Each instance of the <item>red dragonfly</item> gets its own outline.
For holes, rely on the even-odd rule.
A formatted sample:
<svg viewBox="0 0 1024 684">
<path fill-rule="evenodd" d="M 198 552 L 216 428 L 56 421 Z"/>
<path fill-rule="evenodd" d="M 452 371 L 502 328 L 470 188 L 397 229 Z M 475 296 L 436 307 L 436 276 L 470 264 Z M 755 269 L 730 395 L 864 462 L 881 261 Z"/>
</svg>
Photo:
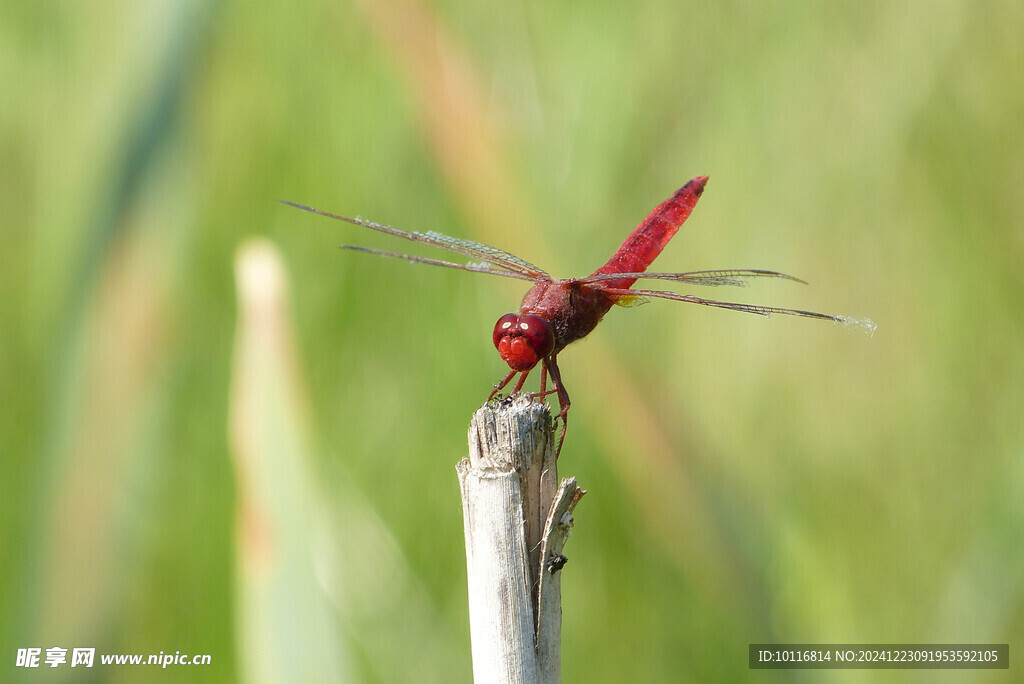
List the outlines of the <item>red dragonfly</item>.
<svg viewBox="0 0 1024 684">
<path fill-rule="evenodd" d="M 870 320 L 800 310 L 712 300 L 668 291 L 630 289 L 638 279 L 653 279 L 708 286 L 746 286 L 746 279 L 769 277 L 807 283 L 792 276 L 773 271 L 754 269 L 733 269 L 670 273 L 650 273 L 644 272 L 690 215 L 709 179 L 706 175 L 694 178 L 659 205 L 634 230 L 608 261 L 588 277 L 557 280 L 528 262 L 495 247 L 434 232 L 410 232 L 363 219 L 346 217 L 288 201 L 281 202 L 303 210 L 447 250 L 484 263 L 458 264 L 440 260 L 351 245 L 341 247 L 421 263 L 526 280 L 534 283 L 522 301 L 519 312 L 500 316 L 492 333 L 493 343 L 510 370 L 489 395 L 490 401 L 519 374 L 511 393 L 519 393 L 533 367 L 541 363 L 540 390 L 536 397 L 557 393 L 562 424 L 559 452 L 564 440 L 570 403 L 557 363 L 557 356 L 567 345 L 589 334 L 614 304 L 628 305 L 646 297 L 662 298 L 767 316 L 779 314 L 828 320 L 873 331 L 875 326 Z M 546 390 L 546 377 L 550 376 L 552 389 Z"/>
</svg>

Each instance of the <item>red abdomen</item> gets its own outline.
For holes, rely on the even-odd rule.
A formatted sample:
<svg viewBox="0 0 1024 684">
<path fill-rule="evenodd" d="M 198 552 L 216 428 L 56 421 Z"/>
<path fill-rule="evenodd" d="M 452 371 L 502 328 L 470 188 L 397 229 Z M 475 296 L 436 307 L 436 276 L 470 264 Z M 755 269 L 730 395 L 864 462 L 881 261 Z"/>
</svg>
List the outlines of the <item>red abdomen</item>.
<svg viewBox="0 0 1024 684">
<path fill-rule="evenodd" d="M 595 271 L 593 275 L 638 272 L 645 271 L 676 233 L 681 225 L 690 215 L 708 180 L 708 176 L 700 176 L 693 179 L 653 210 L 627 238 L 607 263 Z M 623 278 L 602 283 L 608 287 L 624 289 L 629 288 L 637 278 Z"/>
</svg>

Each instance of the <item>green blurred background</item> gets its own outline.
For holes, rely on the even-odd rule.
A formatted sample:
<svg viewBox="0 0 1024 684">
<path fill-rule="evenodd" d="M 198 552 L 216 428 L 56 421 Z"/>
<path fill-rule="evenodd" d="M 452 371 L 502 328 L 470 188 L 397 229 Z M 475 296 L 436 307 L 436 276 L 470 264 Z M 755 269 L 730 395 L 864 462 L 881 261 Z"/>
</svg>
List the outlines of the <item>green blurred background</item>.
<svg viewBox="0 0 1024 684">
<path fill-rule="evenodd" d="M 595 333 L 559 358 L 574 410 L 560 468 L 586 487 L 563 576 L 565 682 L 745 680 L 748 642 L 1008 642 L 1018 663 L 1024 638 L 1024 7 L 1019 2 L 721 3 L 462 2 L 402 0 L 287 3 L 177 1 L 135 3 L 6 2 L 0 12 L 0 343 L 1 679 L 53 680 L 13 666 L 16 648 L 92 646 L 105 653 L 211 653 L 210 667 L 57 669 L 72 681 L 466 681 L 471 677 L 461 513 L 455 469 L 471 414 L 506 370 L 490 344 L 491 325 L 525 293 L 522 283 L 337 251 L 343 242 L 443 256 L 275 203 L 279 197 L 420 231 L 435 230 L 498 245 L 562 277 L 592 272 L 646 213 L 695 174 L 712 176 L 696 212 L 656 264 L 659 271 L 760 267 L 794 273 L 812 285 L 762 282 L 747 290 L 694 293 L 874 318 L 874 336 L 815 321 L 758 317 L 661 301 L 611 313 Z M 239 305 L 235 262 L 273 284 L 278 263 L 288 278 L 279 310 Z M 754 673 L 764 681 L 934 681 L 935 672 Z M 981 673 L 971 681 L 1006 681 L 1006 671 Z"/>
</svg>

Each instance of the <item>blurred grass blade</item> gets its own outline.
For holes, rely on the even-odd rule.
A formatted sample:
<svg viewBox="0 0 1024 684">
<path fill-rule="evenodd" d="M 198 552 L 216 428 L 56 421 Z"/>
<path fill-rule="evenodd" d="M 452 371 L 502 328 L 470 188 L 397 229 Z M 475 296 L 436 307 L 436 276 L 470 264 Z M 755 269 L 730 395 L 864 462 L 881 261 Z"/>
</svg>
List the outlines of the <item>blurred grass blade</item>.
<svg viewBox="0 0 1024 684">
<path fill-rule="evenodd" d="M 152 417 L 161 359 L 167 347 L 168 277 L 156 256 L 157 244 L 152 240 L 126 239 L 118 241 L 101 269 L 94 299 L 83 309 L 82 322 L 67 345 L 72 349 L 61 400 L 63 404 L 54 421 L 53 476 L 41 499 L 43 533 L 40 542 L 44 559 L 37 636 L 48 643 L 88 642 L 101 636 L 117 607 L 118 584 L 132 575 L 118 570 L 119 554 L 135 552 L 131 531 L 139 517 L 133 503 L 140 472 L 148 471 L 155 451 L 146 424 Z M 137 233 L 127 231 L 122 235 L 137 237 Z"/>
<path fill-rule="evenodd" d="M 310 419 L 287 314 L 284 269 L 275 247 L 262 239 L 243 245 L 236 260 L 240 313 L 235 353 L 235 373 L 231 397 L 231 437 L 239 489 L 237 528 L 239 607 L 237 630 L 241 641 L 241 669 L 247 681 L 335 681 L 347 660 L 335 622 L 343 629 L 346 643 L 381 681 L 436 681 L 469 672 L 469 649 L 452 648 L 455 643 L 467 647 L 465 635 L 453 634 L 402 554 L 400 546 L 374 509 L 343 475 L 331 488 L 331 496 L 324 498 L 312 473 L 313 457 Z M 322 660 L 322 670 L 313 669 Z"/>
<path fill-rule="evenodd" d="M 243 245 L 236 258 L 239 317 L 234 353 L 234 370 L 230 400 L 230 434 L 238 491 L 236 535 L 238 585 L 237 618 L 240 669 L 247 682 L 341 681 L 345 658 L 326 598 L 317 583 L 313 557 L 313 534 L 319 498 L 313 481 L 308 411 L 297 373 L 297 362 L 286 305 L 287 297 L 285 271 L 275 246 L 259 239 Z"/>
</svg>

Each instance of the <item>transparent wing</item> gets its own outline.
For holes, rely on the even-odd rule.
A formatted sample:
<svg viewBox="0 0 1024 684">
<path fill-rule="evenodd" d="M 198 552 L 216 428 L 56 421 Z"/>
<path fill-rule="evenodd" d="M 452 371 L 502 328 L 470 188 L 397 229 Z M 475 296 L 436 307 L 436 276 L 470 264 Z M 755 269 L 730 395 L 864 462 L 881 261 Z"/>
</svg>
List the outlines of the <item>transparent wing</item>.
<svg viewBox="0 0 1024 684">
<path fill-rule="evenodd" d="M 796 309 L 781 308 L 711 300 L 672 292 L 647 290 L 607 288 L 602 291 L 615 299 L 621 299 L 628 303 L 639 298 L 659 298 L 685 302 L 766 316 L 777 314 L 828 320 L 847 326 L 858 327 L 869 333 L 873 333 L 877 326 L 870 319 L 828 314 Z"/>
<path fill-rule="evenodd" d="M 278 200 L 282 203 L 301 210 L 368 228 L 416 242 L 423 243 L 450 251 L 471 258 L 485 261 L 507 271 L 521 274 L 529 279 L 538 279 L 551 280 L 550 276 L 541 269 L 503 250 L 481 243 L 465 239 L 452 237 L 432 231 L 427 233 L 409 232 L 390 226 L 358 218 L 345 217 L 304 205 L 285 200 Z"/>
<path fill-rule="evenodd" d="M 756 278 L 769 278 L 792 281 L 803 284 L 808 284 L 804 280 L 780 272 L 757 269 L 722 269 L 714 270 L 674 273 L 652 273 L 646 272 L 597 274 L 573 280 L 580 283 L 597 283 L 622 279 L 649 279 L 664 280 L 704 286 L 734 286 L 745 287 L 749 285 L 746 280 Z"/>
<path fill-rule="evenodd" d="M 492 274 L 512 278 L 531 281 L 536 279 L 520 273 L 491 267 L 488 263 L 479 263 L 459 264 L 430 258 L 422 257 L 361 246 L 349 245 L 340 245 L 342 249 L 364 252 L 389 257 L 401 259 L 416 263 L 422 263 L 468 271 Z"/>
</svg>

